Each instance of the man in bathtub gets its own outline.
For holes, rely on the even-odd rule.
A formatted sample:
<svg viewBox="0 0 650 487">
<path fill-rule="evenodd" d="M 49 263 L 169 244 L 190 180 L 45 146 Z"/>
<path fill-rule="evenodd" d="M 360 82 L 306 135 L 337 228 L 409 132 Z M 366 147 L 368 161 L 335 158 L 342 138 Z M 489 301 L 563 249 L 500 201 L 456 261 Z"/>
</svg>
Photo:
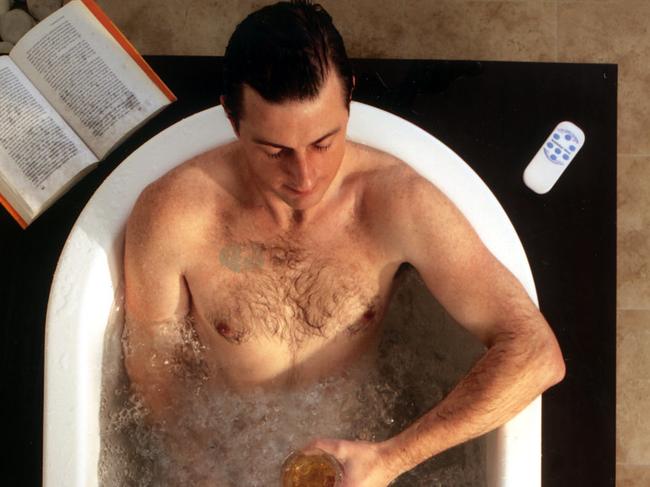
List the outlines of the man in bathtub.
<svg viewBox="0 0 650 487">
<path fill-rule="evenodd" d="M 343 487 L 385 487 L 396 477 L 442 451 L 486 433 L 502 425 L 564 376 L 564 361 L 554 334 L 519 282 L 488 251 L 460 212 L 437 188 L 397 158 L 346 139 L 349 106 L 355 82 L 340 35 L 321 6 L 298 2 L 276 4 L 255 12 L 238 25 L 225 52 L 223 104 L 238 139 L 183 163 L 142 191 L 128 222 L 125 241 L 126 321 L 124 345 L 126 367 L 133 386 L 149 410 L 153 421 L 174 429 L 173 399 L 184 365 L 193 376 L 242 392 L 256 387 L 270 390 L 297 387 L 334 374 L 346 374 L 361 358 L 372 355 L 400 265 L 407 262 L 416 268 L 431 292 L 455 320 L 486 344 L 487 352 L 444 400 L 398 435 L 380 443 L 321 438 L 310 444 L 333 454 L 344 465 Z M 195 348 L 183 344 L 184 334 L 194 337 Z"/>
</svg>

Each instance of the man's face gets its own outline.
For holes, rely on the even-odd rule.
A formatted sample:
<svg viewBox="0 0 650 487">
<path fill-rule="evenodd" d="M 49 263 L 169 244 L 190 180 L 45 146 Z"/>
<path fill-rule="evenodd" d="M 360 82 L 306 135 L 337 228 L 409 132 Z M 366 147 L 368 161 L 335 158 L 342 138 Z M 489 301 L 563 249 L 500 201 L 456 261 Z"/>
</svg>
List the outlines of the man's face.
<svg viewBox="0 0 650 487">
<path fill-rule="evenodd" d="M 329 73 L 316 99 L 304 101 L 289 101 L 276 104 L 267 102 L 253 89 L 245 84 L 243 88 L 243 115 L 239 125 L 239 138 L 245 154 L 250 176 L 263 195 L 279 198 L 293 209 L 306 209 L 318 203 L 336 175 L 342 162 L 345 151 L 345 138 L 349 114 L 344 103 L 343 86 L 338 76 Z"/>
</svg>

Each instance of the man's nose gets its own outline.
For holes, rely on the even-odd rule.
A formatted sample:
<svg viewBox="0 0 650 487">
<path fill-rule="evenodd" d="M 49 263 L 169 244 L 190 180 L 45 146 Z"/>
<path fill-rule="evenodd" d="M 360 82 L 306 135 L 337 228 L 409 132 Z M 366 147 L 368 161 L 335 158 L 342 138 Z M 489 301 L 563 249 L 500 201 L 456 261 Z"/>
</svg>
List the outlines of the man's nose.
<svg viewBox="0 0 650 487">
<path fill-rule="evenodd" d="M 307 191 L 312 189 L 315 182 L 315 172 L 313 166 L 309 161 L 309 158 L 306 151 L 298 151 L 294 150 L 292 159 L 291 159 L 289 168 L 290 168 L 292 178 L 291 187 L 299 191 Z"/>
</svg>

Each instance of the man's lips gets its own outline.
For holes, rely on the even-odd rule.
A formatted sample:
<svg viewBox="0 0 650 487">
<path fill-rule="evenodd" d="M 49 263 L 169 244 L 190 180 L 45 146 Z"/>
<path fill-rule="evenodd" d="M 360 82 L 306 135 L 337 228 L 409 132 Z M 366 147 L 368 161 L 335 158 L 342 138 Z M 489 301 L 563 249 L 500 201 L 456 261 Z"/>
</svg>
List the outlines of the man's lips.
<svg viewBox="0 0 650 487">
<path fill-rule="evenodd" d="M 286 189 L 287 188 L 294 193 L 298 195 L 302 195 L 303 196 L 309 194 L 313 191 L 313 187 L 311 190 L 305 191 L 300 191 L 293 188 L 285 185 Z"/>
</svg>

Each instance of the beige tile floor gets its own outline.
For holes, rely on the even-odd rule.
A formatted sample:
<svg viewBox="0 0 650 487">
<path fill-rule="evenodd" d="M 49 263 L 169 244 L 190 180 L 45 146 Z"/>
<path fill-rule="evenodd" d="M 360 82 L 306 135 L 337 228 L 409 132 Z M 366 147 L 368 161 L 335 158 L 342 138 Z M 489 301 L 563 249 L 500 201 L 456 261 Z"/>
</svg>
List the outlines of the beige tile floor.
<svg viewBox="0 0 650 487">
<path fill-rule="evenodd" d="M 413 0 L 405 1 L 383 0 L 321 0 L 342 33 L 351 57 L 414 58 L 619 63 L 618 175 L 617 376 L 617 486 L 633 487 L 650 486 L 650 420 L 645 412 L 650 409 L 650 360 L 645 354 L 650 348 L 650 194 L 646 189 L 650 184 L 650 98 L 646 96 L 650 83 L 650 2 L 646 0 L 553 0 L 549 1 L 529 0 Z M 225 0 L 97 0 L 142 54 L 222 55 L 228 38 L 238 21 L 251 11 L 270 2 Z"/>
</svg>

